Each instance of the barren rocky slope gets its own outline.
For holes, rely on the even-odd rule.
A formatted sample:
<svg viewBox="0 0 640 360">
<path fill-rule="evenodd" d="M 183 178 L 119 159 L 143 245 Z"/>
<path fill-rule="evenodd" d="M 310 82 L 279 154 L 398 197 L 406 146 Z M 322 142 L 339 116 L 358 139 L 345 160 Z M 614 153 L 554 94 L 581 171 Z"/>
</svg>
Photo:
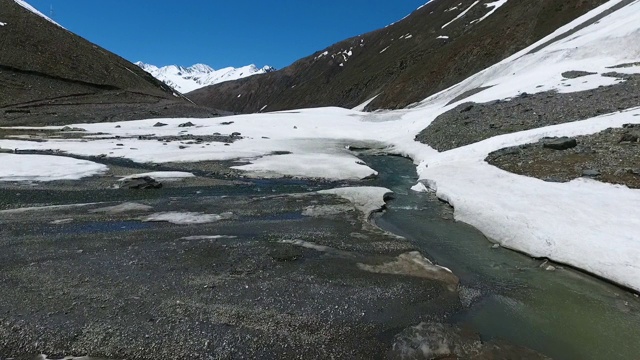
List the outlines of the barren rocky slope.
<svg viewBox="0 0 640 360">
<path fill-rule="evenodd" d="M 104 49 L 99 47 L 29 11 L 12 0 L 0 0 L 0 21 L 6 25 L 0 27 L 0 125 L 26 125 L 125 120 L 141 118 L 177 116 L 192 116 L 205 117 L 216 115 L 215 111 L 195 105 L 138 67 Z"/>
<path fill-rule="evenodd" d="M 354 107 L 378 95 L 366 108 L 370 110 L 385 108 L 401 108 L 455 84 L 473 74 L 530 45 L 561 26 L 601 4 L 605 0 L 546 0 L 534 1 L 512 0 L 495 9 L 496 1 L 440 0 L 430 2 L 402 20 L 385 28 L 340 42 L 300 60 L 280 71 L 216 85 L 194 91 L 188 95 L 196 103 L 230 111 L 246 113 L 307 107 L 330 106 Z M 484 17 L 495 10 L 489 17 Z"/>
</svg>

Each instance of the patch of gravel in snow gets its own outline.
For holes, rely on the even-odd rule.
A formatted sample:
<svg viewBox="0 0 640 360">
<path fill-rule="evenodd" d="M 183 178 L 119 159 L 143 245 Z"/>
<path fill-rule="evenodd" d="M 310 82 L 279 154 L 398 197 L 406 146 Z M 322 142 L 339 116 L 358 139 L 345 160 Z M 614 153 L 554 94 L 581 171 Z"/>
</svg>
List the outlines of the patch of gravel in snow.
<svg viewBox="0 0 640 360">
<path fill-rule="evenodd" d="M 609 73 L 604 75 L 627 80 L 617 84 L 580 92 L 564 93 L 550 91 L 533 94 L 524 93 L 510 100 L 499 100 L 487 103 L 465 103 L 439 116 L 425 129 L 416 136 L 416 140 L 432 147 L 439 151 L 445 151 L 477 142 L 494 136 L 558 124 L 581 120 L 634 107 L 640 105 L 640 74 Z M 578 72 L 572 72 L 568 75 L 575 76 Z"/>
<path fill-rule="evenodd" d="M 624 185 L 630 188 L 640 188 L 640 124 L 629 124 L 621 128 L 610 128 L 595 134 L 575 137 L 577 146 L 563 150 L 554 150 L 543 146 L 548 139 L 543 139 L 538 142 L 503 149 L 490 153 L 486 159 L 487 162 L 504 170 L 553 182 L 566 182 L 581 177 L 587 177 L 604 182 Z"/>
</svg>

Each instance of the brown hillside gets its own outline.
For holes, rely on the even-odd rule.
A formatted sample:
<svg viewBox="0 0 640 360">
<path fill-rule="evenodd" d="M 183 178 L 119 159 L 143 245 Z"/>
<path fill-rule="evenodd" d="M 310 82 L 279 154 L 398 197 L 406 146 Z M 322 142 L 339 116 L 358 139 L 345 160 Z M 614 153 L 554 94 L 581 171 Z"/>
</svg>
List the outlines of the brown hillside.
<svg viewBox="0 0 640 360">
<path fill-rule="evenodd" d="M 62 124 L 83 121 L 92 122 L 170 116 L 211 116 L 216 114 L 212 110 L 196 106 L 133 64 L 21 7 L 12 0 L 0 0 L 0 21 L 7 24 L 0 27 L 0 126 L 13 125 Z"/>
<path fill-rule="evenodd" d="M 246 113 L 308 107 L 325 106 L 353 107 L 375 96 L 380 95 L 368 106 L 368 110 L 402 108 L 446 88 L 530 45 L 558 28 L 606 1 L 602 0 L 510 0 L 482 22 L 476 22 L 492 9 L 486 5 L 494 0 L 482 0 L 458 20 L 450 22 L 473 4 L 476 0 L 436 0 L 412 13 L 409 17 L 385 28 L 340 42 L 301 60 L 279 71 L 215 85 L 194 91 L 187 95 L 198 104 L 236 112 Z M 445 40 L 439 36 L 449 36 Z"/>
</svg>

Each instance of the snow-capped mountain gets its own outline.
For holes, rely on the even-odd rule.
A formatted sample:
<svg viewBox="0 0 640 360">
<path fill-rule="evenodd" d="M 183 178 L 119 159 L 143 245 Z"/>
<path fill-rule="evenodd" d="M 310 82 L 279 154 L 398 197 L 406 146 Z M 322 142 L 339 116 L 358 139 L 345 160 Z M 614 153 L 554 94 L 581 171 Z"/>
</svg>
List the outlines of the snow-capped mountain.
<svg viewBox="0 0 640 360">
<path fill-rule="evenodd" d="M 138 61 L 135 64 L 155 77 L 180 92 L 186 93 L 206 86 L 259 74 L 275 71 L 274 67 L 266 66 L 259 68 L 252 64 L 238 68 L 228 67 L 216 70 L 205 64 L 197 64 L 187 67 L 172 65 L 160 67 Z"/>
</svg>

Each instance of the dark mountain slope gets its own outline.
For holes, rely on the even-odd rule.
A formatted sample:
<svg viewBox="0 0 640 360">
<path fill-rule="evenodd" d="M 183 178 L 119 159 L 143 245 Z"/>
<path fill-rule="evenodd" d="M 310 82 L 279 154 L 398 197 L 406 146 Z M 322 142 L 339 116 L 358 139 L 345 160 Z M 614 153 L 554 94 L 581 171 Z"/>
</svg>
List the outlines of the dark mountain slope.
<svg viewBox="0 0 640 360">
<path fill-rule="evenodd" d="M 210 116 L 214 114 L 212 110 L 196 106 L 180 95 L 175 95 L 171 89 L 138 67 L 58 26 L 16 4 L 13 0 L 0 0 L 0 21 L 7 24 L 0 27 L 0 125 L 62 124 L 83 121 L 93 122 L 109 120 L 125 120 L 164 116 Z"/>
<path fill-rule="evenodd" d="M 340 42 L 301 60 L 280 71 L 210 86 L 188 94 L 189 98 L 199 104 L 236 112 L 251 112 L 321 106 L 353 107 L 379 94 L 366 109 L 401 108 L 446 88 L 524 48 L 588 11 L 606 2 L 606 0 L 509 0 L 493 14 L 482 21 L 477 21 L 492 10 L 487 4 L 496 2 L 492 0 L 480 0 L 474 7 L 475 0 L 437 0 L 429 3 L 402 20 L 385 28 Z M 458 15 L 472 7 L 464 16 L 452 22 Z"/>
</svg>

